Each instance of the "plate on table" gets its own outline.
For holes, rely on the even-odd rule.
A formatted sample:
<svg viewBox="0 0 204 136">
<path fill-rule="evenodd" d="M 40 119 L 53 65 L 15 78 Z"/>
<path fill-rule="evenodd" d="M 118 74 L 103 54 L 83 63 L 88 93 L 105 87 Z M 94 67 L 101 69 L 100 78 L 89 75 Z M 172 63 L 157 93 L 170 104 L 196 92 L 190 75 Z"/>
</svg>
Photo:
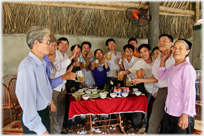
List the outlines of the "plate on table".
<svg viewBox="0 0 204 136">
<path fill-rule="evenodd" d="M 89 94 L 90 96 L 90 98 L 97 98 L 101 96 L 98 94 L 94 94 L 93 93 Z"/>
</svg>

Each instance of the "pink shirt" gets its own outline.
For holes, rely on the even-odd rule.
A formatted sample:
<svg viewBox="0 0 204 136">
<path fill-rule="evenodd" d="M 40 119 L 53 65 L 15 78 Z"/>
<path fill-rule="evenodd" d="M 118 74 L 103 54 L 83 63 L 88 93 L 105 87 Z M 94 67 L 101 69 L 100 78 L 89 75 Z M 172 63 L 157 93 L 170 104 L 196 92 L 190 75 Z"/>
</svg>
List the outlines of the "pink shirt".
<svg viewBox="0 0 204 136">
<path fill-rule="evenodd" d="M 180 117 L 182 113 L 188 114 L 188 115 L 194 117 L 192 116 L 196 115 L 195 107 L 196 95 L 195 83 L 196 79 L 196 74 L 195 70 L 191 64 L 186 61 L 176 66 L 174 65 L 172 65 L 169 69 L 165 70 L 165 67 L 160 67 L 159 70 L 159 79 L 168 79 L 168 92 L 166 100 L 165 110 L 168 114 L 176 117 Z"/>
</svg>

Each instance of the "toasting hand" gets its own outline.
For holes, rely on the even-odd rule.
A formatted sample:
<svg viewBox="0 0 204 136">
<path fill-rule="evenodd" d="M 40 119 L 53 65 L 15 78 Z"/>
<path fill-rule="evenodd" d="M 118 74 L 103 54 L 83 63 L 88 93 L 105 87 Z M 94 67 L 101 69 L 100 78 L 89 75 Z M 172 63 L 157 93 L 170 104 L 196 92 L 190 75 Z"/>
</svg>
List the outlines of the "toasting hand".
<svg viewBox="0 0 204 136">
<path fill-rule="evenodd" d="M 65 74 L 61 76 L 62 78 L 62 80 L 75 80 L 76 76 L 76 73 L 70 72 L 66 72 Z"/>
</svg>

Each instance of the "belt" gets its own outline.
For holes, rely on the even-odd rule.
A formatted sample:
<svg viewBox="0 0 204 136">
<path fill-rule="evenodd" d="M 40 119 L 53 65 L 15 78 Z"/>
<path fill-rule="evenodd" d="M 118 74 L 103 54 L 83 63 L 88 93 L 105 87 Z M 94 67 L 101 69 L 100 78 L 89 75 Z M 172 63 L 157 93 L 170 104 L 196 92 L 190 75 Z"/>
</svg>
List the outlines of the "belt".
<svg viewBox="0 0 204 136">
<path fill-rule="evenodd" d="M 167 91 L 168 88 L 166 87 L 161 88 Z"/>
<path fill-rule="evenodd" d="M 50 110 L 50 106 L 48 106 L 44 109 L 46 109 Z"/>
</svg>

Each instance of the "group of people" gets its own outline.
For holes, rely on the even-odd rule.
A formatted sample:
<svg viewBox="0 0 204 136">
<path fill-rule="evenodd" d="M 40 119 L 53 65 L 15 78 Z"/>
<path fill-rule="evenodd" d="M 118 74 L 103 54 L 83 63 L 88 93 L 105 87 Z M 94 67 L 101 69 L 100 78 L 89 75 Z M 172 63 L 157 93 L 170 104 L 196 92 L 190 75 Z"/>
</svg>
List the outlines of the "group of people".
<svg viewBox="0 0 204 136">
<path fill-rule="evenodd" d="M 105 53 L 100 49 L 96 49 L 92 56 L 91 48 L 92 46 L 90 42 L 84 41 L 81 45 L 77 44 L 73 45 L 70 49 L 71 53 L 69 58 L 66 53 L 69 48 L 69 40 L 63 36 L 57 40 L 52 32 L 48 29 L 35 26 L 27 31 L 26 42 L 31 50 L 28 55 L 20 64 L 18 70 L 16 88 L 16 94 L 22 109 L 22 113 L 20 119 L 21 125 L 25 134 L 50 134 L 50 112 L 53 123 L 53 134 L 73 133 L 72 125 L 79 126 L 79 122 L 82 117 L 78 116 L 72 119 L 68 118 L 69 104 L 69 97 L 68 93 L 72 93 L 81 88 L 90 87 L 95 85 L 99 89 L 103 89 L 105 85 L 112 83 L 113 87 L 119 85 L 125 86 L 124 82 L 118 79 L 116 71 L 120 71 L 122 74 L 126 75 L 126 79 L 131 79 L 134 84 L 133 88 L 137 88 L 144 93 L 147 98 L 148 104 L 148 111 L 144 114 L 139 112 L 133 113 L 129 113 L 122 115 L 127 118 L 128 130 L 135 131 L 145 126 L 147 134 L 154 134 L 158 133 L 159 124 L 161 124 L 161 133 L 192 133 L 194 125 L 195 107 L 195 84 L 196 76 L 195 71 L 188 58 L 192 44 L 188 41 L 184 39 L 178 39 L 173 44 L 173 36 L 166 34 L 160 35 L 158 45 L 152 51 L 148 44 L 142 44 L 138 47 L 136 38 L 130 38 L 125 46 L 123 46 L 123 53 L 115 50 L 116 46 L 115 40 L 112 38 L 106 40 L 106 46 L 109 51 Z M 80 70 L 84 71 L 84 82 L 80 82 L 76 81 L 76 72 Z M 142 74 L 142 78 L 137 77 L 136 71 L 140 70 Z M 63 126 L 66 132 L 62 131 Z M 94 62 L 98 61 L 98 65 Z"/>
</svg>

